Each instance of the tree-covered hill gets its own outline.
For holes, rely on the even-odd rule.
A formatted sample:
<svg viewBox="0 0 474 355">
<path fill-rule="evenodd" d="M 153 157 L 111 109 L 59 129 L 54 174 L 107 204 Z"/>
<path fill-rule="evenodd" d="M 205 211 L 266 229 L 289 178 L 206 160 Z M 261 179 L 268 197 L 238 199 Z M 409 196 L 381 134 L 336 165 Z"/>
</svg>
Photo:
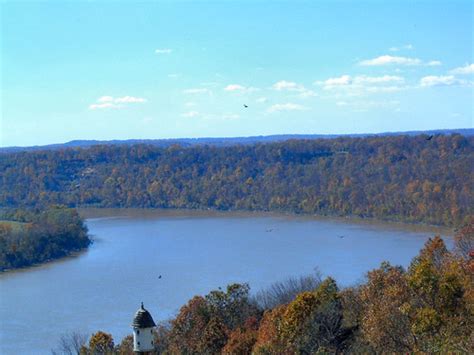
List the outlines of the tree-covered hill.
<svg viewBox="0 0 474 355">
<path fill-rule="evenodd" d="M 37 210 L 24 210 L 20 209 L 12 210 L 4 209 L 0 211 L 0 271 L 24 267 L 62 257 L 87 247 L 91 242 L 87 234 L 87 229 L 77 212 L 71 209 L 55 206 L 41 211 Z"/>
<path fill-rule="evenodd" d="M 180 147 L 176 145 L 164 148 L 145 145 L 123 146 L 99 146 L 48 151 L 10 153 L 0 155 L 0 207 L 32 206 L 39 207 L 52 204 L 64 204 L 70 206 L 189 208 L 236 209 L 286 211 L 300 213 L 347 215 L 447 225 L 460 225 L 473 211 L 474 152 L 473 148 L 474 138 L 460 135 L 421 136 L 396 136 L 310 140 L 290 140 L 284 142 L 223 147 L 207 146 Z"/>
</svg>

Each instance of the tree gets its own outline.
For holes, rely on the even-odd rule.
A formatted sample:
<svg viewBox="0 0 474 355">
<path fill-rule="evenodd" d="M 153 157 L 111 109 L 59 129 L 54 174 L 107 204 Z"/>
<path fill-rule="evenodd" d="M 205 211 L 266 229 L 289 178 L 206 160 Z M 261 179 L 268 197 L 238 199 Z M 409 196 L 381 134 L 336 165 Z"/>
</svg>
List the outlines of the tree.
<svg viewBox="0 0 474 355">
<path fill-rule="evenodd" d="M 76 332 L 65 334 L 61 336 L 57 348 L 52 350 L 52 354 L 71 355 L 78 355 L 81 353 L 81 349 L 87 344 L 87 335 Z"/>
<path fill-rule="evenodd" d="M 114 348 L 114 342 L 113 338 L 111 334 L 99 331 L 92 335 L 89 341 L 89 351 L 91 355 L 104 355 L 113 354 Z"/>
<path fill-rule="evenodd" d="M 232 331 L 229 335 L 228 340 L 222 351 L 223 354 L 234 355 L 244 355 L 251 354 L 254 346 L 257 340 L 258 321 L 256 317 L 252 317 L 247 319 L 243 327 L 240 327 Z"/>
<path fill-rule="evenodd" d="M 361 320 L 361 328 L 363 336 L 373 348 L 376 352 L 394 352 L 396 353 L 412 351 L 414 344 L 416 340 L 410 332 L 410 319 L 408 313 L 410 305 L 410 291 L 403 270 L 399 267 L 394 267 L 387 263 L 383 263 L 380 268 L 369 272 L 367 283 L 361 287 L 360 296 L 364 309 L 363 316 Z"/>
</svg>

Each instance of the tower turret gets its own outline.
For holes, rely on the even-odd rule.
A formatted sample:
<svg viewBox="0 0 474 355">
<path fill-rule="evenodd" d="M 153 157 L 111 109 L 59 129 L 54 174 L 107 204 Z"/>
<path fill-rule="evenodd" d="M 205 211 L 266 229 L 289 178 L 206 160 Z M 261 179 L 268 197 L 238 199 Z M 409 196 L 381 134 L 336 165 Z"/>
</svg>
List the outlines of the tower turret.
<svg viewBox="0 0 474 355">
<path fill-rule="evenodd" d="M 143 302 L 142 302 L 140 307 L 137 311 L 133 320 L 132 325 L 133 328 L 134 352 L 139 353 L 145 353 L 154 350 L 153 329 L 156 325 L 151 315 L 144 307 Z"/>
</svg>

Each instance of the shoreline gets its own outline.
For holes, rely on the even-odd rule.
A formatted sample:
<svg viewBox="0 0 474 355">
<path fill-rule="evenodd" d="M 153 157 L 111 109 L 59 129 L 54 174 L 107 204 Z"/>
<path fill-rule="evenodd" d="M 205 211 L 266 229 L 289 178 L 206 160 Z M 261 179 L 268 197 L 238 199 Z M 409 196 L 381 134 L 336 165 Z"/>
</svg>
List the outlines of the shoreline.
<svg viewBox="0 0 474 355">
<path fill-rule="evenodd" d="M 412 222 L 380 219 L 373 217 L 325 215 L 299 213 L 280 211 L 236 210 L 194 209 L 164 208 L 138 208 L 118 207 L 114 208 L 104 207 L 76 207 L 77 211 L 83 219 L 108 218 L 122 218 L 143 217 L 148 218 L 155 217 L 191 217 L 195 218 L 220 217 L 250 218 L 255 217 L 293 218 L 305 220 L 333 221 L 341 223 L 350 223 L 364 225 L 387 226 L 399 229 L 404 229 L 417 230 L 436 233 L 444 233 L 450 236 L 454 236 L 457 228 L 440 225 L 436 225 L 419 222 Z"/>
<path fill-rule="evenodd" d="M 285 218 L 351 224 L 379 227 L 388 227 L 401 230 L 406 230 L 433 233 L 433 236 L 443 233 L 445 237 L 453 237 L 456 229 L 444 226 L 424 224 L 420 222 L 414 223 L 399 221 L 387 220 L 383 220 L 372 217 L 344 216 L 338 216 L 296 213 L 280 211 L 260 211 L 238 210 L 194 209 L 156 208 L 126 208 L 120 207 L 114 208 L 102 207 L 80 207 L 75 208 L 84 220 L 91 220 L 105 218 L 132 218 L 136 217 L 149 218 L 210 218 Z M 0 276 L 17 272 L 21 272 L 36 268 L 43 267 L 74 258 L 88 251 L 90 247 L 95 241 L 93 236 L 89 236 L 91 240 L 90 245 L 79 250 L 75 250 L 63 256 L 30 265 L 12 269 L 7 269 L 0 271 Z"/>
<path fill-rule="evenodd" d="M 70 252 L 63 256 L 56 258 L 52 259 L 48 259 L 44 261 L 16 268 L 6 269 L 0 271 L 0 278 L 3 275 L 19 272 L 29 271 L 31 269 L 43 267 L 71 259 L 79 256 L 89 250 L 89 248 L 94 242 L 93 236 L 89 236 L 91 243 L 86 247 L 76 250 Z"/>
</svg>

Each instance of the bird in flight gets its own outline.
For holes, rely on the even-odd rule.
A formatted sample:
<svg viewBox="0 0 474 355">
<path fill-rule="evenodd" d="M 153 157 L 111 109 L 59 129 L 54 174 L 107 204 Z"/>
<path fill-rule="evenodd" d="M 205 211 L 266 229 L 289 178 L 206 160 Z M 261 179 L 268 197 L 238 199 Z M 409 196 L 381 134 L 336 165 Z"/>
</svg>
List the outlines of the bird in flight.
<svg viewBox="0 0 474 355">
<path fill-rule="evenodd" d="M 244 108 L 248 108 L 248 105 L 244 104 L 244 106 L 243 104 Z"/>
<path fill-rule="evenodd" d="M 431 140 L 433 137 L 433 135 L 431 135 L 425 139 L 428 141 Z"/>
<path fill-rule="evenodd" d="M 158 275 L 160 276 L 157 278 L 161 279 L 162 277 L 162 275 Z"/>
</svg>

